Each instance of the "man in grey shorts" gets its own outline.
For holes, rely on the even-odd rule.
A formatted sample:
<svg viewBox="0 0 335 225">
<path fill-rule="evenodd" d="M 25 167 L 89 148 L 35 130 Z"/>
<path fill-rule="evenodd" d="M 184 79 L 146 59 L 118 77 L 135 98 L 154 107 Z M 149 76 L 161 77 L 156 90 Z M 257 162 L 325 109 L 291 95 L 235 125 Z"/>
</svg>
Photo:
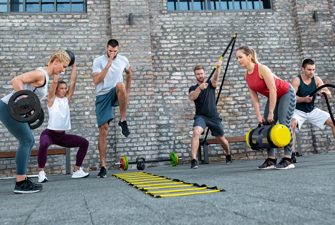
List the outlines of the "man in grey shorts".
<svg viewBox="0 0 335 225">
<path fill-rule="evenodd" d="M 211 131 L 213 136 L 219 141 L 226 154 L 226 163 L 228 164 L 232 163 L 232 161 L 229 149 L 229 144 L 223 135 L 223 127 L 221 122 L 222 120 L 219 116 L 216 106 L 215 97 L 215 90 L 218 85 L 218 80 L 220 73 L 222 61 L 218 60 L 217 63 L 217 68 L 213 77 L 207 84 L 205 78 L 205 72 L 203 66 L 199 65 L 194 68 L 194 75 L 197 81 L 197 85 L 189 87 L 189 99 L 195 102 L 196 110 L 196 114 L 194 118 L 193 131 L 193 135 L 191 141 L 191 152 L 192 156 L 191 169 L 198 169 L 197 163 L 196 156 L 199 144 L 199 140 L 200 136 L 208 126 Z"/>
<path fill-rule="evenodd" d="M 309 59 L 304 59 L 302 66 L 302 73 L 296 77 L 292 79 L 291 83 L 296 92 L 296 102 L 297 102 L 293 117 L 291 121 L 291 126 L 294 137 L 294 140 L 292 152 L 292 159 L 295 164 L 297 161 L 295 156 L 296 134 L 296 130 L 299 131 L 306 120 L 312 124 L 322 129 L 327 125 L 331 126 L 333 133 L 335 139 L 335 127 L 328 113 L 315 107 L 314 104 L 316 93 L 311 97 L 308 95 L 313 92 L 316 88 L 322 86 L 323 84 L 322 80 L 317 76 L 314 75 L 315 69 L 315 64 L 313 60 Z M 331 93 L 326 87 L 321 89 L 321 92 L 324 92 L 328 98 L 331 98 Z"/>
<path fill-rule="evenodd" d="M 93 81 L 96 86 L 96 100 L 95 104 L 96 108 L 96 114 L 99 130 L 99 137 L 98 144 L 101 166 L 98 178 L 102 178 L 106 177 L 106 168 L 105 164 L 107 147 L 106 137 L 107 138 L 109 122 L 114 118 L 113 111 L 113 106 L 119 106 L 120 108 L 121 119 L 118 124 L 122 129 L 122 134 L 126 137 L 130 134 L 126 120 L 126 108 L 129 101 L 129 97 L 131 80 L 131 68 L 128 59 L 118 53 L 119 49 L 119 45 L 118 41 L 114 39 L 110 39 L 107 44 L 106 49 L 106 54 L 95 59 L 93 63 Z M 126 71 L 126 87 L 123 81 L 123 71 Z"/>
</svg>

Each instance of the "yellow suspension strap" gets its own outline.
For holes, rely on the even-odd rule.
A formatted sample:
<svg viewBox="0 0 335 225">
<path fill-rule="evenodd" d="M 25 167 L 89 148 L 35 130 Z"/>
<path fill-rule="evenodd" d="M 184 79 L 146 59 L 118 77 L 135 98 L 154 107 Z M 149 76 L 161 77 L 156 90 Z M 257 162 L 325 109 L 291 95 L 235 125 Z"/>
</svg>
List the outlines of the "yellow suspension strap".
<svg viewBox="0 0 335 225">
<path fill-rule="evenodd" d="M 236 32 L 226 48 L 220 59 L 221 62 L 224 56 L 228 50 L 230 46 L 231 45 L 232 45 L 231 49 L 227 62 L 225 69 L 225 71 L 223 77 L 216 100 L 216 105 L 217 105 L 219 100 L 222 89 L 226 75 L 230 60 L 232 55 L 236 40 L 237 36 L 237 34 Z M 208 144 L 207 142 L 207 138 L 209 131 L 209 129 L 206 130 L 205 135 L 202 142 L 201 141 L 200 145 Z M 207 83 L 209 82 L 216 69 L 217 69 L 217 65 L 216 65 L 211 74 L 208 78 L 206 82 Z"/>
</svg>

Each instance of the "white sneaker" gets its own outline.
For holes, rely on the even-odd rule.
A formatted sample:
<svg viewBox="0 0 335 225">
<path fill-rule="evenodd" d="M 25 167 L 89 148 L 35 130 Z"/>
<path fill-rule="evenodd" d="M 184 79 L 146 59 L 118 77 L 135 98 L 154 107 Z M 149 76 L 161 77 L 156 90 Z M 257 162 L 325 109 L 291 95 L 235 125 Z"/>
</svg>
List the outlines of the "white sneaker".
<svg viewBox="0 0 335 225">
<path fill-rule="evenodd" d="M 89 173 L 87 173 L 83 171 L 82 167 L 80 167 L 75 173 L 73 170 L 72 178 L 85 178 L 89 176 Z"/>
<path fill-rule="evenodd" d="M 38 175 L 38 182 L 41 183 L 49 181 L 48 180 L 46 176 L 46 173 L 44 171 L 40 171 Z"/>
</svg>

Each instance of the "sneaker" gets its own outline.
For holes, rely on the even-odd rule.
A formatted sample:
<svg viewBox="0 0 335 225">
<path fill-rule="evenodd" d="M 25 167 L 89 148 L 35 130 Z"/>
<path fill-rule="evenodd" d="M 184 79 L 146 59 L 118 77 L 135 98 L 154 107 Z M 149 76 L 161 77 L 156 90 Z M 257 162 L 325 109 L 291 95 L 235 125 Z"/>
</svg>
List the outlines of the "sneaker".
<svg viewBox="0 0 335 225">
<path fill-rule="evenodd" d="M 291 159 L 286 158 L 282 158 L 280 162 L 274 167 L 277 169 L 291 169 L 295 168 L 295 165 L 289 160 Z"/>
<path fill-rule="evenodd" d="M 106 172 L 107 172 L 105 167 L 101 167 L 100 171 L 97 176 L 97 178 L 106 178 L 107 176 L 106 177 Z"/>
<path fill-rule="evenodd" d="M 89 173 L 84 172 L 81 166 L 76 172 L 74 171 L 73 170 L 72 178 L 85 178 L 89 176 Z"/>
<path fill-rule="evenodd" d="M 130 132 L 128 128 L 127 123 L 126 121 L 121 121 L 123 122 L 119 121 L 118 125 L 122 128 L 122 133 L 126 138 L 130 133 Z"/>
<path fill-rule="evenodd" d="M 42 184 L 36 184 L 30 181 L 30 180 L 27 176 L 26 179 L 22 181 L 18 182 L 15 183 L 14 193 L 17 194 L 21 194 L 36 193 L 42 190 L 43 188 Z"/>
<path fill-rule="evenodd" d="M 298 162 L 296 158 L 296 153 L 294 152 L 292 152 L 291 158 L 291 162 L 296 163 Z"/>
<path fill-rule="evenodd" d="M 191 169 L 197 169 L 198 167 L 196 159 L 192 159 L 191 165 Z"/>
<path fill-rule="evenodd" d="M 265 169 L 263 170 L 268 169 L 275 169 L 275 164 L 276 166 L 277 161 L 278 160 L 274 159 L 267 158 L 264 163 L 260 166 L 259 165 L 258 169 Z"/>
<path fill-rule="evenodd" d="M 232 160 L 231 155 L 226 155 L 226 164 L 232 164 Z"/>
<path fill-rule="evenodd" d="M 44 171 L 40 171 L 38 175 L 38 182 L 41 183 L 49 181 L 48 180 L 46 176 L 46 173 Z"/>
</svg>

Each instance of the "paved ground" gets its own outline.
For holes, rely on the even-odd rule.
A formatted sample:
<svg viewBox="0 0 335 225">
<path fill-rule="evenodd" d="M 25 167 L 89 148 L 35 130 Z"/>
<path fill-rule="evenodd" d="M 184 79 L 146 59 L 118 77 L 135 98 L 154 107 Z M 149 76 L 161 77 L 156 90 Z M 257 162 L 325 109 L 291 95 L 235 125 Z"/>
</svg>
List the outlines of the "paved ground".
<svg viewBox="0 0 335 225">
<path fill-rule="evenodd" d="M 108 177 L 104 179 L 96 179 L 97 172 L 92 172 L 89 178 L 73 180 L 69 175 L 48 175 L 49 182 L 45 183 L 43 191 L 37 194 L 13 195 L 14 179 L 0 179 L 0 224 L 127 224 L 272 224 L 335 224 L 335 175 L 335 154 L 301 156 L 295 169 L 281 171 L 275 170 L 259 171 L 255 168 L 264 160 L 236 161 L 230 166 L 223 163 L 213 163 L 199 166 L 197 170 L 190 170 L 188 165 L 179 165 L 175 167 L 155 167 L 146 169 L 147 172 L 187 181 L 225 189 L 227 191 L 200 195 L 162 198 L 154 198 L 128 185 L 124 182 L 110 175 L 114 173 L 137 172 L 137 170 L 121 171 L 108 171 Z M 35 182 L 38 178 L 32 178 Z"/>
</svg>

